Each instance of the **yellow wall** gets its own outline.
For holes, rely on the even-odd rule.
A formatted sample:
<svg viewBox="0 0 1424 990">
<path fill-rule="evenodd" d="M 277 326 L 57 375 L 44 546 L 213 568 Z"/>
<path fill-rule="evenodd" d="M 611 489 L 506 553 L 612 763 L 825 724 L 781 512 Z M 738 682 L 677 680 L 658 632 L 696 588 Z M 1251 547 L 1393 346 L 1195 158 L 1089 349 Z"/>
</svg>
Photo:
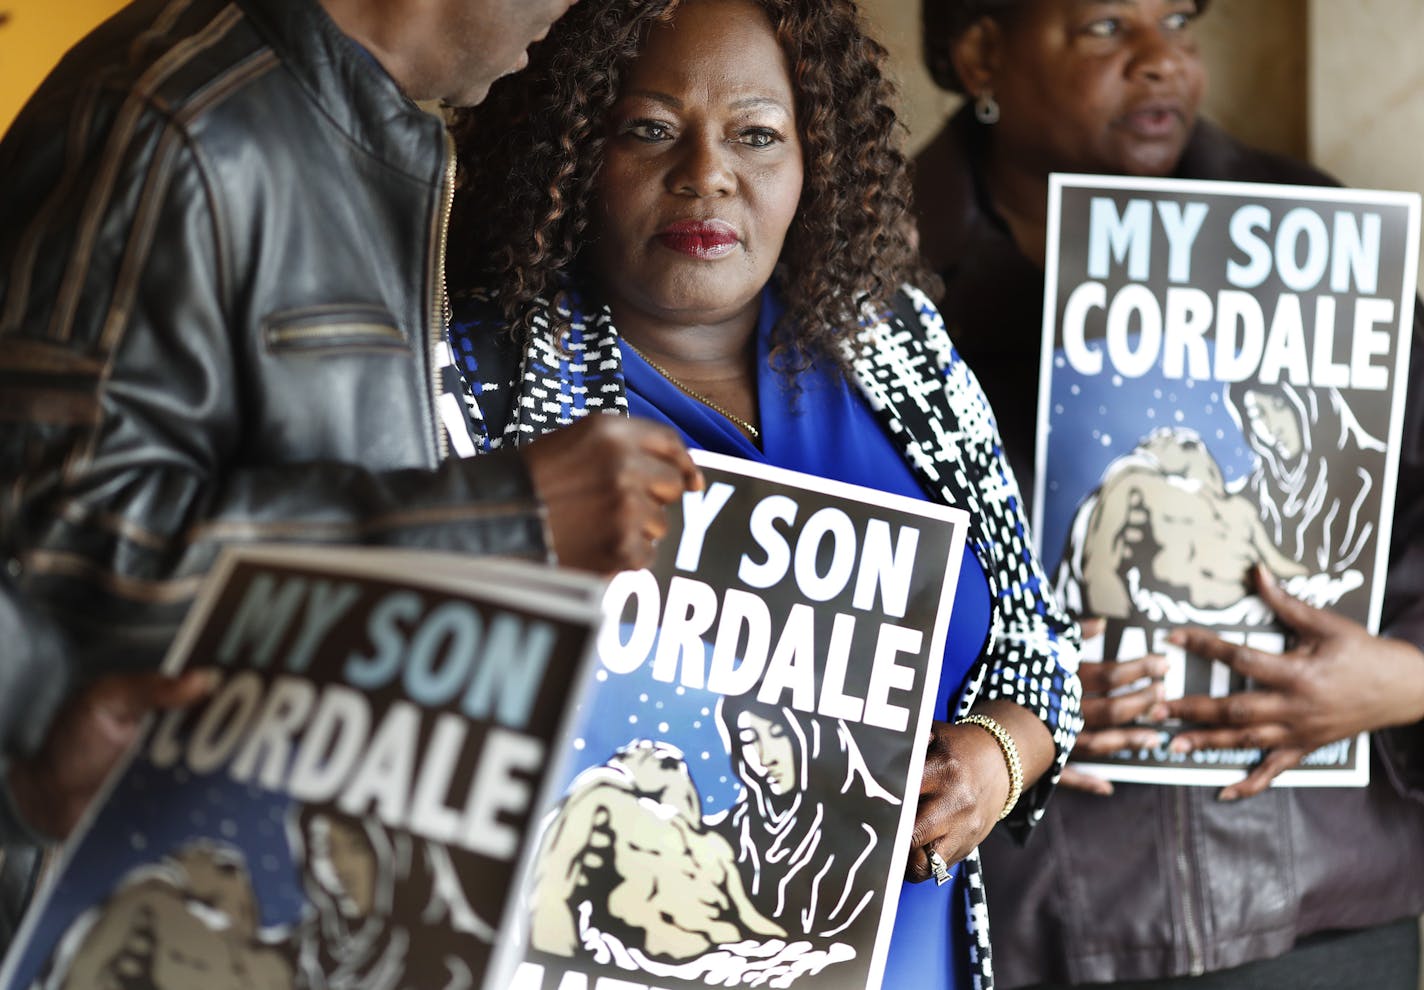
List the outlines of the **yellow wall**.
<svg viewBox="0 0 1424 990">
<path fill-rule="evenodd" d="M 7 128 L 25 101 L 64 53 L 84 34 L 124 5 L 124 0 L 0 0 L 0 15 L 9 14 L 8 19 L 0 27 L 0 133 Z"/>
</svg>

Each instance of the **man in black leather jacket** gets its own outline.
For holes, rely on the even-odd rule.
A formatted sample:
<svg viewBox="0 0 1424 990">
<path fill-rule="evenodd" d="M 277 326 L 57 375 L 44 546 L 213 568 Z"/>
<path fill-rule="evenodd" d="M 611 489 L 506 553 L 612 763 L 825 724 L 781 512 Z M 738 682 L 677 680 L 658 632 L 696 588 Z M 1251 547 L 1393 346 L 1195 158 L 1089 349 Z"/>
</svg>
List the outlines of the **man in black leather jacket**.
<svg viewBox="0 0 1424 990">
<path fill-rule="evenodd" d="M 80 42 L 31 99 L 0 147 L 0 563 L 30 604 L 3 590 L 16 630 L 0 644 L 1 719 L 17 700 L 41 726 L 63 689 L 64 653 L 39 628 L 59 629 L 81 682 L 100 674 L 151 669 L 161 657 L 201 577 L 224 543 L 277 540 L 371 543 L 552 559 L 601 572 L 643 564 L 665 525 L 661 507 L 701 479 L 671 432 L 606 416 L 513 454 L 469 460 L 447 457 L 444 409 L 463 415 L 440 375 L 445 319 L 444 251 L 455 166 L 443 124 L 414 101 L 476 104 L 496 77 L 522 67 L 526 50 L 574 0 L 138 0 Z M 0 866 L 0 903 L 13 902 L 17 880 Z M 14 867 L 17 823 L 0 840 Z M 0 721 L 0 738 L 11 752 L 12 727 Z M 0 785 L 0 808 L 15 809 Z"/>
</svg>

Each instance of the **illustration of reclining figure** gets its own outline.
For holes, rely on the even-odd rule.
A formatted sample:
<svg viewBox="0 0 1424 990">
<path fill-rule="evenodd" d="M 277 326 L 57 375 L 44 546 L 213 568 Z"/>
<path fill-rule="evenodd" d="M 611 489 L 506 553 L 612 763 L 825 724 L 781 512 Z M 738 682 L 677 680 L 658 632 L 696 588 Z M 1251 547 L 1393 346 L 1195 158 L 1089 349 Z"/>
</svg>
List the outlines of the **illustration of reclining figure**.
<svg viewBox="0 0 1424 990">
<path fill-rule="evenodd" d="M 664 742 L 637 740 L 617 752 L 606 763 L 579 773 L 545 827 L 534 874 L 531 943 L 536 949 L 559 956 L 572 956 L 581 948 L 578 913 L 586 909 L 593 924 L 658 959 L 691 960 L 717 946 L 753 937 L 785 937 L 785 929 L 763 915 L 747 896 L 730 842 L 706 826 L 701 815 L 701 800 L 680 750 Z"/>
<path fill-rule="evenodd" d="M 211 839 L 193 842 L 158 862 L 132 870 L 103 904 L 79 916 L 60 941 L 48 974 L 36 983 L 46 990 L 93 990 L 100 987 L 133 990 L 292 990 L 295 975 L 276 934 L 260 930 L 257 900 L 241 851 Z"/>
<path fill-rule="evenodd" d="M 1070 607 L 1091 615 L 1126 618 L 1135 614 L 1132 581 L 1200 609 L 1223 609 L 1249 595 L 1249 572 L 1258 561 L 1281 579 L 1305 575 L 1309 569 L 1277 548 L 1254 501 L 1243 493 L 1227 491 L 1220 467 L 1195 431 L 1182 428 L 1161 428 L 1144 437 L 1132 452 L 1111 462 L 1098 487 L 1077 509 L 1057 583 Z"/>
</svg>

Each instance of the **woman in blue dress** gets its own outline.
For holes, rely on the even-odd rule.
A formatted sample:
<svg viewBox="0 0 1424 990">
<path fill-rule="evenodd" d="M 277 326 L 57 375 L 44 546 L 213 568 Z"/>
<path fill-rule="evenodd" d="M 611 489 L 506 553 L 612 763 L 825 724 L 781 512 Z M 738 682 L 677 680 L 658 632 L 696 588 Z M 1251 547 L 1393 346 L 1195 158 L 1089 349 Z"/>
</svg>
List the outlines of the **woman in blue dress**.
<svg viewBox="0 0 1424 990">
<path fill-rule="evenodd" d="M 1079 728 L 1076 629 L 1051 599 L 1028 537 L 1015 481 L 1002 455 L 991 411 L 919 284 L 927 284 L 907 232 L 908 182 L 880 46 L 865 35 L 853 0 L 614 0 L 577 6 L 533 52 L 531 71 L 495 87 L 460 150 L 464 174 L 451 243 L 459 282 L 494 286 L 492 293 L 457 296 L 448 343 L 469 404 L 455 448 L 485 450 L 526 442 L 592 413 L 632 415 L 668 423 L 695 447 L 895 493 L 960 505 L 971 519 L 940 680 L 939 719 L 933 727 L 885 980 L 886 986 L 988 987 L 992 982 L 977 844 L 1001 818 L 1020 835 L 1037 821 Z"/>
</svg>

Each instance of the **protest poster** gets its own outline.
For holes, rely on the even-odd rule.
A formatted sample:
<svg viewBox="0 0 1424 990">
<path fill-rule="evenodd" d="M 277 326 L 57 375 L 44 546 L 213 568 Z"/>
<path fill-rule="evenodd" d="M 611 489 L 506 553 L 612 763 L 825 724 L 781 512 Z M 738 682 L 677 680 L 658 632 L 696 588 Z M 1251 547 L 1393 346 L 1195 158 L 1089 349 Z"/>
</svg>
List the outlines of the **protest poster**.
<svg viewBox="0 0 1424 990">
<path fill-rule="evenodd" d="M 156 716 L 32 909 L 0 975 L 7 990 L 143 987 L 164 990 L 505 988 L 516 947 L 498 936 L 518 906 L 517 887 L 527 864 L 527 841 L 555 766 L 572 688 L 586 681 L 589 652 L 601 614 L 602 582 L 529 564 L 411 551 L 274 546 L 230 550 L 217 564 L 166 661 L 168 671 L 211 667 L 220 677 L 213 695 L 192 710 Z"/>
<path fill-rule="evenodd" d="M 544 820 L 529 900 L 530 948 L 510 990 L 564 990 L 768 986 L 837 990 L 879 987 L 917 804 L 925 747 L 967 525 L 965 512 L 694 450 L 707 482 L 705 491 L 685 495 L 653 568 L 614 576 L 607 592 L 594 689 L 583 700 L 558 801 Z"/>
<path fill-rule="evenodd" d="M 1251 686 L 1224 664 L 1188 655 L 1165 640 L 1171 629 L 1186 625 L 1210 628 L 1224 639 L 1276 652 L 1287 647 L 1287 634 L 1254 591 L 1249 571 L 1263 564 L 1289 594 L 1377 629 L 1388 554 L 1415 298 L 1420 198 L 1414 194 L 1202 181 L 1056 175 L 1051 177 L 1034 522 L 1043 558 L 1066 605 L 1075 613 L 1108 618 L 1103 657 L 1124 660 L 1155 652 L 1168 656 L 1167 697 L 1225 694 Z M 1117 781 L 1223 785 L 1238 780 L 1263 757 L 1259 749 L 1171 752 L 1166 743 L 1180 725 L 1164 724 L 1161 745 L 1079 765 Z M 1368 781 L 1368 751 L 1364 735 L 1321 748 L 1275 781 L 1281 785 L 1360 786 Z"/>
</svg>

